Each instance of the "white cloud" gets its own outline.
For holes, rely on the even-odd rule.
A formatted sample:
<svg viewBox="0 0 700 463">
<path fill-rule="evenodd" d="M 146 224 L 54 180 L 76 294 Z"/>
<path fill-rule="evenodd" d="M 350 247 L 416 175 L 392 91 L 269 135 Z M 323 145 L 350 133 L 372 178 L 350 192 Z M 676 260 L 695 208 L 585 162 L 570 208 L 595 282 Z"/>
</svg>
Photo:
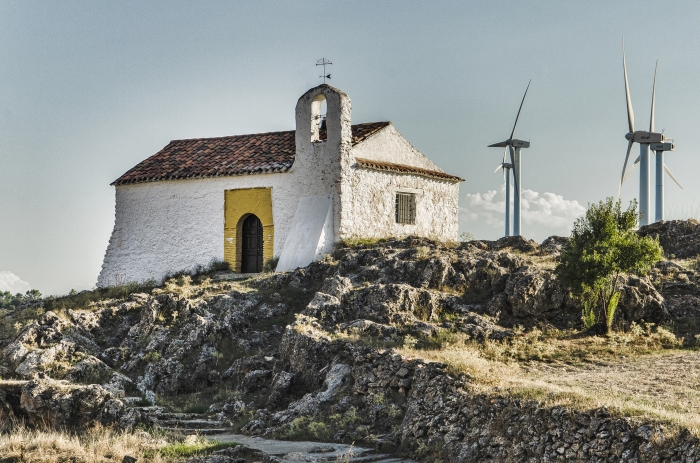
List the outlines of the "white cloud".
<svg viewBox="0 0 700 463">
<path fill-rule="evenodd" d="M 20 293 L 24 293 L 32 288 L 29 283 L 21 279 L 16 275 L 9 271 L 0 271 L 0 292 L 8 291 L 13 294 Z"/>
<path fill-rule="evenodd" d="M 586 209 L 575 200 L 567 200 L 560 195 L 548 192 L 540 193 L 525 188 L 522 192 L 522 232 L 524 236 L 538 240 L 554 234 L 568 236 L 576 218 L 584 214 Z M 497 190 L 490 190 L 484 193 L 467 194 L 466 199 L 460 208 L 460 221 L 463 229 L 472 232 L 478 238 L 494 239 L 502 236 L 504 227 L 505 203 L 505 184 Z M 511 193 L 511 215 L 513 209 Z"/>
</svg>

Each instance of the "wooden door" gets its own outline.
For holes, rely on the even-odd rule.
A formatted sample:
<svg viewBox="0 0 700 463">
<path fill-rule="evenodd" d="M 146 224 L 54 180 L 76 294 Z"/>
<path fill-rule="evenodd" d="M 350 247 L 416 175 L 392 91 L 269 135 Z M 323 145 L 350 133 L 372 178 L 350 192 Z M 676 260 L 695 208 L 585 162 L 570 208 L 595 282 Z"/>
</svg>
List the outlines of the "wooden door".
<svg viewBox="0 0 700 463">
<path fill-rule="evenodd" d="M 263 229 L 262 224 L 257 216 L 250 214 L 244 221 L 242 229 L 242 258 L 241 273 L 257 273 L 262 271 L 263 263 Z"/>
</svg>

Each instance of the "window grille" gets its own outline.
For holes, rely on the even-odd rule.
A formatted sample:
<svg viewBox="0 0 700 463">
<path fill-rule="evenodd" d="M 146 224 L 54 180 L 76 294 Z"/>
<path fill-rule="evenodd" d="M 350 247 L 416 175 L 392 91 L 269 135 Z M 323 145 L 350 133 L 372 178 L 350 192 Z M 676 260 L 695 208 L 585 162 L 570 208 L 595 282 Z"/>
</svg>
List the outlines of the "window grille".
<svg viewBox="0 0 700 463">
<path fill-rule="evenodd" d="M 416 207 L 415 194 L 409 193 L 397 193 L 396 196 L 395 219 L 396 223 L 407 224 L 415 224 Z"/>
</svg>

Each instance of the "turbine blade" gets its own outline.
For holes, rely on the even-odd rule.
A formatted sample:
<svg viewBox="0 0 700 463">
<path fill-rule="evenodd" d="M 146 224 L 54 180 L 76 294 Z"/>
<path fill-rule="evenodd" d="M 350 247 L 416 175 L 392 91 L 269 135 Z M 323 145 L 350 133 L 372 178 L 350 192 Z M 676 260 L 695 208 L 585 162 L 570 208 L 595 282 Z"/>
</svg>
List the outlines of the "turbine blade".
<svg viewBox="0 0 700 463">
<path fill-rule="evenodd" d="M 656 78 L 658 67 L 658 61 L 657 59 L 655 70 L 653 88 L 651 104 L 650 127 L 649 131 L 654 133 L 655 115 L 655 94 L 656 82 Z"/>
<path fill-rule="evenodd" d="M 503 165 L 501 165 L 503 164 L 499 165 L 493 173 L 496 173 L 499 169 L 503 169 Z"/>
<path fill-rule="evenodd" d="M 634 132 L 634 115 L 631 100 L 628 81 L 625 56 L 624 49 L 624 38 L 623 41 L 623 66 L 625 86 L 626 95 L 627 109 L 629 128 L 629 132 L 632 133 Z"/>
<path fill-rule="evenodd" d="M 682 185 L 681 185 L 673 175 L 666 165 L 664 163 L 664 169 L 666 172 L 681 189 L 683 189 Z"/>
<path fill-rule="evenodd" d="M 630 152 L 633 144 L 633 140 L 630 140 L 628 146 L 626 157 L 624 163 L 620 182 L 618 190 L 617 198 L 619 199 L 621 190 L 622 183 L 624 182 L 626 168 L 629 157 Z"/>
<path fill-rule="evenodd" d="M 531 80 L 530 80 L 527 87 L 517 114 L 511 134 L 509 138 L 510 139 L 512 139 L 516 128 L 521 110 L 530 85 L 531 84 Z"/>
<path fill-rule="evenodd" d="M 639 156 L 635 162 L 633 164 L 631 169 L 625 175 L 622 181 L 624 183 L 634 170 L 637 165 L 638 165 L 641 158 L 641 156 Z"/>
<path fill-rule="evenodd" d="M 513 166 L 513 170 L 514 186 L 516 193 L 515 193 L 519 198 L 519 194 L 518 183 L 519 181 L 516 175 L 515 165 L 514 160 L 514 150 L 512 146 L 509 146 L 510 152 L 511 166 Z"/>
<path fill-rule="evenodd" d="M 508 149 L 506 145 L 503 156 L 502 164 L 505 164 L 506 162 L 506 158 Z"/>
</svg>

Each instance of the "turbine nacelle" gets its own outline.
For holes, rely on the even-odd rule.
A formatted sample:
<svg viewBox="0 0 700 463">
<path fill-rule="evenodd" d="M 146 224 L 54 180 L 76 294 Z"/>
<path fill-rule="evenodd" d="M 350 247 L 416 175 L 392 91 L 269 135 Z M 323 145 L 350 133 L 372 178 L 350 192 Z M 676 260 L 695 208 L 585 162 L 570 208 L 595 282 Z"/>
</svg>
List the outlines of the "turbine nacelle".
<svg viewBox="0 0 700 463">
<path fill-rule="evenodd" d="M 640 144 L 663 143 L 666 139 L 663 133 L 659 133 L 644 131 L 634 131 L 636 132 L 626 133 L 625 138 L 629 141 Z"/>
<path fill-rule="evenodd" d="M 673 151 L 675 148 L 675 144 L 666 142 L 667 143 L 654 143 L 650 144 L 650 149 L 653 151 Z"/>
<path fill-rule="evenodd" d="M 501 142 L 487 146 L 490 147 L 505 147 L 510 146 L 516 148 L 529 148 L 531 142 L 517 139 L 509 139 Z"/>
</svg>

